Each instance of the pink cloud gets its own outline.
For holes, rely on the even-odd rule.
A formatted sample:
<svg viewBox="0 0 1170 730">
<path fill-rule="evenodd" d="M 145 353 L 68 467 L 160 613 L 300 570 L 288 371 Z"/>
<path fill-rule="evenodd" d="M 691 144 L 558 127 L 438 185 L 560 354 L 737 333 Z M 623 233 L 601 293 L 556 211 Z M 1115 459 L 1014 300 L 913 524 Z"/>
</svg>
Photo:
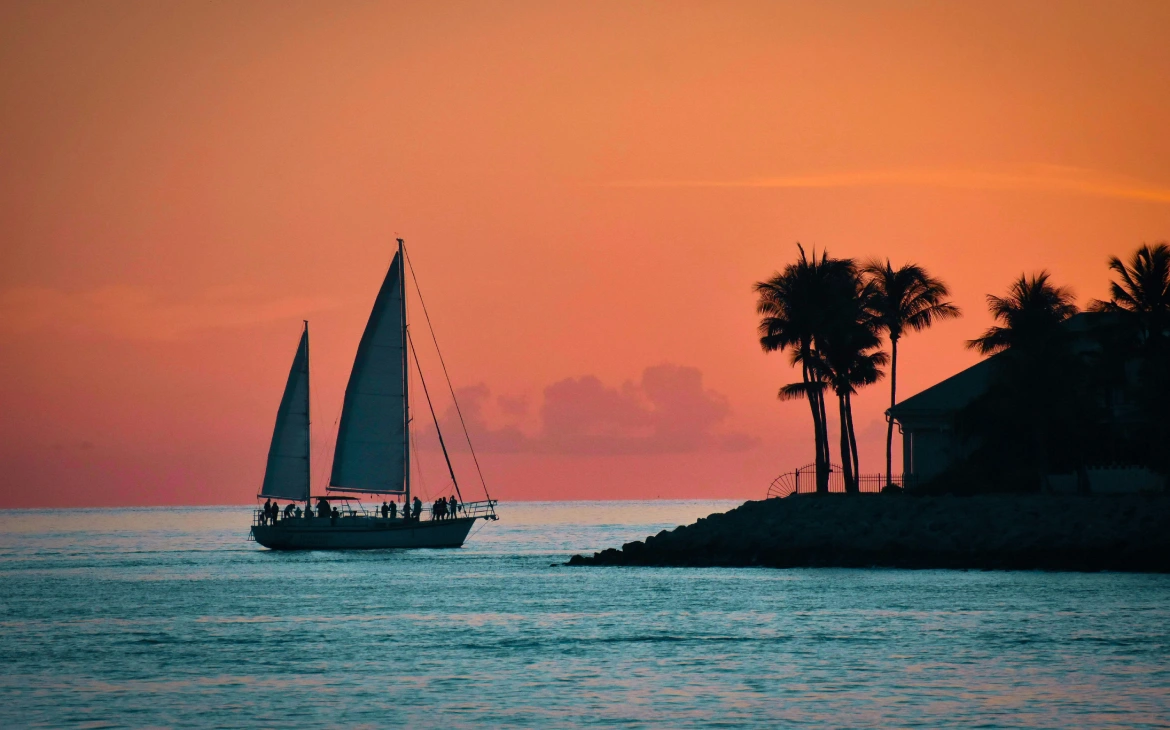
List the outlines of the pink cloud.
<svg viewBox="0 0 1170 730">
<path fill-rule="evenodd" d="M 607 386 L 594 375 L 565 379 L 546 386 L 539 414 L 539 424 L 534 432 L 525 432 L 517 423 L 489 426 L 483 409 L 492 394 L 484 384 L 458 390 L 463 415 L 476 448 L 484 452 L 577 455 L 661 454 L 707 451 L 742 451 L 756 447 L 758 438 L 723 428 L 731 410 L 726 396 L 703 387 L 701 371 L 692 367 L 665 364 L 646 368 L 639 382 L 628 381 L 617 387 Z M 450 407 L 441 420 L 449 448 L 458 448 L 462 442 L 457 413 Z M 500 411 L 512 418 L 523 414 L 528 408 L 520 409 L 518 399 L 500 398 Z"/>
</svg>

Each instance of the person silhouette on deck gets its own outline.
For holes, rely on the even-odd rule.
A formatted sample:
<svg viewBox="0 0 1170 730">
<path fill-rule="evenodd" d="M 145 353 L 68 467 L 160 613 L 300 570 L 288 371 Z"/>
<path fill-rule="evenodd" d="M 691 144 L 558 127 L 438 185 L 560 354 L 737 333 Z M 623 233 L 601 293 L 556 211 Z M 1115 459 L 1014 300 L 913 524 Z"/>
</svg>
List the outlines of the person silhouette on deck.
<svg viewBox="0 0 1170 730">
<path fill-rule="evenodd" d="M 318 504 L 318 517 L 322 518 L 331 517 L 330 505 L 324 498 L 320 498 Z"/>
<path fill-rule="evenodd" d="M 389 511 L 389 517 L 393 520 L 396 516 L 397 508 L 395 502 L 390 502 L 388 507 Z"/>
<path fill-rule="evenodd" d="M 412 513 L 414 521 L 418 522 L 421 518 L 421 514 L 423 509 L 423 505 L 419 497 L 415 496 L 413 500 L 413 508 Z"/>
<path fill-rule="evenodd" d="M 381 515 L 383 519 L 387 518 L 389 514 L 389 508 L 388 504 L 384 501 L 381 506 Z"/>
<path fill-rule="evenodd" d="M 262 524 L 266 524 L 269 520 L 271 513 L 272 504 L 271 499 L 267 499 L 262 509 Z"/>
</svg>

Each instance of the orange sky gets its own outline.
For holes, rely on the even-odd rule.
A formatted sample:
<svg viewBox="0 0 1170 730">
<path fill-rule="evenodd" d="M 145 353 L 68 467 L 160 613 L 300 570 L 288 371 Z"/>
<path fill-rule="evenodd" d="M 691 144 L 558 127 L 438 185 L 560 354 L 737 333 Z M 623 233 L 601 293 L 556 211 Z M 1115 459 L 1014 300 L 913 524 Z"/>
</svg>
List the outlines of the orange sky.
<svg viewBox="0 0 1170 730">
<path fill-rule="evenodd" d="M 303 318 L 311 319 L 316 473 L 322 480 L 348 367 L 398 233 L 407 239 L 452 375 L 480 415 L 483 465 L 494 495 L 505 499 L 759 497 L 776 474 L 812 460 L 807 407 L 773 398 L 794 373 L 757 347 L 751 285 L 793 258 L 796 240 L 844 255 L 914 260 L 948 281 L 969 316 L 904 341 L 899 378 L 906 396 L 975 361 L 961 344 L 988 324 L 982 299 L 1023 271 L 1047 267 L 1084 300 L 1106 293 L 1106 256 L 1170 237 L 1170 3 L 567 3 L 3 3 L 0 16 L 0 507 L 248 502 L 260 483 L 271 427 Z M 863 472 L 882 469 L 884 385 L 856 402 Z M 441 468 L 431 464 L 427 485 L 442 484 Z"/>
</svg>

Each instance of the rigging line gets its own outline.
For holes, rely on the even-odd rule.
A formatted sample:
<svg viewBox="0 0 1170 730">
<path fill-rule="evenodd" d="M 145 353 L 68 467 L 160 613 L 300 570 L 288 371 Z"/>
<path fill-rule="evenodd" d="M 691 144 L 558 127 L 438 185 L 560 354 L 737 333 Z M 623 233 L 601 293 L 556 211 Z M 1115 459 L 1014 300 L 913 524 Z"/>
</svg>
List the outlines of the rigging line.
<svg viewBox="0 0 1170 730">
<path fill-rule="evenodd" d="M 336 443 L 342 409 L 343 405 L 338 407 L 337 414 L 330 428 L 323 437 L 319 438 L 318 449 L 321 457 L 317 460 L 318 468 L 318 484 L 324 483 L 323 488 L 327 490 L 329 486 L 329 480 L 331 476 L 331 462 L 327 458 L 331 449 Z"/>
<path fill-rule="evenodd" d="M 430 493 L 424 478 L 421 462 L 418 458 L 418 448 L 415 434 L 412 432 L 410 436 L 411 442 L 411 447 L 415 457 L 414 466 L 418 479 L 419 491 L 430 500 Z"/>
<path fill-rule="evenodd" d="M 487 522 L 486 521 L 474 528 L 474 530 L 469 534 L 467 539 L 469 539 L 478 533 L 482 528 L 486 526 Z"/>
<path fill-rule="evenodd" d="M 314 433 L 316 435 L 318 444 L 318 451 L 320 451 L 319 445 L 322 439 L 321 428 L 313 429 L 313 421 L 312 414 L 317 413 L 321 413 L 320 396 L 316 391 L 310 387 L 310 395 L 311 401 L 310 405 L 309 436 L 310 469 L 309 478 L 309 494 L 311 497 L 312 491 L 313 475 L 312 468 L 315 467 L 320 471 L 324 455 L 322 454 L 320 459 L 313 458 Z"/>
<path fill-rule="evenodd" d="M 416 274 L 405 246 L 403 246 L 406 262 L 409 266 L 412 277 L 424 314 L 447 383 L 474 463 L 486 498 L 491 500 L 482 471 L 472 444 L 467 427 L 455 394 L 431 321 L 418 283 Z"/>
<path fill-rule="evenodd" d="M 425 480 L 423 465 L 419 453 L 417 442 L 417 434 L 415 429 L 410 429 L 410 443 L 413 455 L 411 464 L 418 479 L 418 488 L 416 492 L 427 497 L 427 502 L 431 501 L 429 488 Z M 413 383 L 413 377 L 411 382 Z"/>
<path fill-rule="evenodd" d="M 438 420 L 425 383 L 425 378 L 422 373 L 412 339 L 408 331 L 407 333 L 407 340 L 411 352 L 414 356 L 420 382 L 436 427 L 436 431 L 443 454 L 460 503 L 464 501 L 462 497 L 441 431 Z"/>
</svg>

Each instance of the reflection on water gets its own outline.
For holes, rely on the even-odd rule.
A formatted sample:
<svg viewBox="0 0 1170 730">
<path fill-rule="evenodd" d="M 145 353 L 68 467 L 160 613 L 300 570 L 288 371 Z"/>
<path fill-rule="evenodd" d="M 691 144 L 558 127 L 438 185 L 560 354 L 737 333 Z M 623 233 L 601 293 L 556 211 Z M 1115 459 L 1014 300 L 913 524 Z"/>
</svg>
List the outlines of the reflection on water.
<svg viewBox="0 0 1170 730">
<path fill-rule="evenodd" d="M 869 570 L 562 568 L 567 555 L 621 544 L 732 506 L 724 502 L 505 504 L 502 522 L 483 525 L 463 550 L 274 554 L 245 540 L 248 508 L 0 512 L 0 725 L 241 726 L 411 725 L 416 727 L 646 725 L 672 726 L 753 725 L 983 727 L 1163 726 L 1170 714 L 1170 576 Z"/>
</svg>

